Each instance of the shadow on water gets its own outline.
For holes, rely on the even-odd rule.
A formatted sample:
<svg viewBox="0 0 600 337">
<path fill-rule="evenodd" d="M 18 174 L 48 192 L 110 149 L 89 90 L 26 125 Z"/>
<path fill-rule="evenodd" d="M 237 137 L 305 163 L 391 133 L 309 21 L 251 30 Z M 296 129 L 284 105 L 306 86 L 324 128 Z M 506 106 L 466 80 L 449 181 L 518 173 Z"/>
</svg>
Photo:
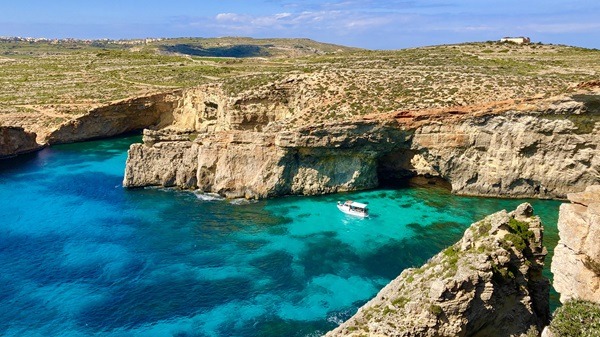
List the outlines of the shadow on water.
<svg viewBox="0 0 600 337">
<path fill-rule="evenodd" d="M 324 235 L 306 239 L 306 247 L 299 257 L 299 263 L 304 269 L 304 276 L 308 279 L 321 275 L 328 274 L 334 275 L 340 273 L 340 266 L 354 264 L 361 259 L 354 251 L 353 247 L 331 236 Z M 361 274 L 360 271 L 355 269 L 352 273 Z"/>
</svg>

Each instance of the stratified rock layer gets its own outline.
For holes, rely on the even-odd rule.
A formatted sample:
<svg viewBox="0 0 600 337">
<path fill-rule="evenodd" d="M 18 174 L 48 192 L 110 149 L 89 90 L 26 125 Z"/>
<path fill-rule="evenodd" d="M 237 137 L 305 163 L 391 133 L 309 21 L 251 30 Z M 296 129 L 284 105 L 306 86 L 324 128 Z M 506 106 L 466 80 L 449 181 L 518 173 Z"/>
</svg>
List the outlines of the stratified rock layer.
<svg viewBox="0 0 600 337">
<path fill-rule="evenodd" d="M 148 142 L 144 145 L 133 145 L 129 154 L 124 184 L 127 188 L 153 185 L 195 188 L 232 197 L 261 198 L 289 194 L 319 194 L 376 187 L 382 182 L 395 184 L 409 177 L 419 175 L 443 178 L 448 182 L 455 193 L 471 195 L 514 197 L 564 198 L 569 193 L 600 182 L 599 123 L 600 94 L 570 98 L 508 111 L 483 111 L 464 115 L 451 112 L 416 116 L 397 115 L 364 120 L 314 125 L 298 128 L 289 128 L 280 123 L 285 102 L 290 102 L 295 91 L 286 87 L 271 96 L 256 95 L 228 101 L 218 98 L 218 87 L 205 94 L 187 92 L 189 106 L 179 104 L 167 133 L 184 132 L 182 139 L 164 136 L 166 131 L 146 133 Z M 187 158 L 185 163 L 168 158 Z M 189 163 L 195 157 L 198 164 Z M 172 175 L 186 176 L 183 180 Z"/>
<path fill-rule="evenodd" d="M 289 132 L 276 132 L 225 131 L 214 133 L 183 135 L 166 131 L 145 131 L 144 144 L 133 144 L 129 151 L 124 180 L 124 186 L 137 187 L 150 185 L 173 186 L 184 188 L 197 188 L 207 192 L 214 192 L 230 197 L 262 198 L 288 194 L 320 194 L 374 187 L 378 186 L 377 164 L 378 154 L 391 151 L 404 143 L 409 134 L 389 123 L 371 122 L 357 122 L 308 127 Z"/>
<path fill-rule="evenodd" d="M 26 132 L 22 127 L 12 127 L 0 126 L 0 158 L 7 157 L 36 150 L 42 146 L 36 143 L 36 133 Z"/>
<path fill-rule="evenodd" d="M 599 128 L 585 132 L 579 132 L 578 127 L 559 110 L 554 110 L 551 115 L 538 112 L 528 112 L 510 111 L 500 115 L 472 118 L 456 123 L 435 122 L 421 127 L 416 130 L 412 143 L 412 148 L 419 152 L 431 169 L 429 173 L 441 176 L 451 182 L 453 191 L 459 194 L 487 196 L 557 198 L 564 198 L 565 194 L 598 182 L 600 169 L 600 154 L 598 149 L 600 136 Z"/>
<path fill-rule="evenodd" d="M 138 131 L 145 128 L 171 125 L 174 120 L 173 114 L 181 100 L 182 91 L 159 94 L 124 100 L 113 104 L 97 108 L 80 117 L 62 124 L 58 129 L 49 134 L 45 141 L 49 144 L 67 143 L 114 136 L 133 131 Z"/>
<path fill-rule="evenodd" d="M 548 295 L 550 282 L 541 275 L 546 251 L 542 244 L 543 229 L 538 217 L 533 216 L 530 204 L 523 204 L 513 212 L 500 211 L 471 226 L 460 241 L 432 258 L 429 262 L 420 268 L 406 270 L 384 288 L 370 301 L 360 308 L 356 314 L 326 336 L 496 336 L 508 336 L 525 334 L 532 328 L 538 331 L 547 323 L 549 316 Z"/>
<path fill-rule="evenodd" d="M 551 268 L 554 275 L 554 287 L 560 294 L 560 299 L 563 303 L 572 299 L 577 299 L 600 303 L 600 185 L 587 187 L 584 192 L 568 194 L 568 198 L 572 203 L 561 205 L 560 209 L 558 225 L 560 239 L 555 250 Z"/>
</svg>

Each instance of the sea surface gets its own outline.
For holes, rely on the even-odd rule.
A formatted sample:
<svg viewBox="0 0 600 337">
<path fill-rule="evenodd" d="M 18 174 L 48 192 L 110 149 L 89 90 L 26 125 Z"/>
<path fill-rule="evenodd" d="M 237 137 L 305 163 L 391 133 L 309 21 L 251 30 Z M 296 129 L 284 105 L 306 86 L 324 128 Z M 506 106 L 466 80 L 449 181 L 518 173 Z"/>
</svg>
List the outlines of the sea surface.
<svg viewBox="0 0 600 337">
<path fill-rule="evenodd" d="M 502 209 L 513 209 L 524 200 L 459 197 L 440 189 L 426 188 L 385 189 L 316 197 L 287 197 L 257 202 L 223 200 L 213 195 L 154 188 L 128 190 L 121 187 L 127 149 L 139 136 L 50 147 L 39 152 L 0 162 L 0 336 L 34 336 L 319 336 L 347 318 L 405 268 L 419 266 L 442 249 L 458 240 L 471 223 Z M 530 200 L 546 227 L 546 244 L 554 248 L 557 240 L 556 224 L 559 202 Z M 348 199 L 369 202 L 372 217 L 361 219 L 342 214 L 335 206 L 336 201 Z"/>
</svg>

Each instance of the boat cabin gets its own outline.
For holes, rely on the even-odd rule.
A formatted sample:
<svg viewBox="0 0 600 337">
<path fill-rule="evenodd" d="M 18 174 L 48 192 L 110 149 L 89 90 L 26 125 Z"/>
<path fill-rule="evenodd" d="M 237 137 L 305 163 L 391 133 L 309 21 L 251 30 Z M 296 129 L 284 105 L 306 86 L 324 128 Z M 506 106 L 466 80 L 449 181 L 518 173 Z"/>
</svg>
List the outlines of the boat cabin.
<svg viewBox="0 0 600 337">
<path fill-rule="evenodd" d="M 348 214 L 355 215 L 363 217 L 368 216 L 367 206 L 369 206 L 367 204 L 355 202 L 350 200 L 347 201 L 343 203 L 342 203 L 338 201 L 338 208 L 343 212 Z"/>
</svg>

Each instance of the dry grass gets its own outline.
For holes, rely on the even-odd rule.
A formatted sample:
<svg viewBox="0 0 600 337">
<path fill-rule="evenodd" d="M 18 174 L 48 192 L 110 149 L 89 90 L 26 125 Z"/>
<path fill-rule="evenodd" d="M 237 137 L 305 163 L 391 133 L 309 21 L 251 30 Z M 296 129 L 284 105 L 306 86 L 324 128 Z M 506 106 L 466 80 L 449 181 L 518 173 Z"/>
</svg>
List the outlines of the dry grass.
<svg viewBox="0 0 600 337">
<path fill-rule="evenodd" d="M 600 51 L 563 46 L 484 43 L 440 46 L 393 51 L 365 51 L 318 43 L 308 40 L 260 40 L 228 38 L 224 39 L 174 39 L 139 45 L 120 45 L 108 43 L 84 44 L 75 42 L 56 45 L 48 43 L 0 42 L 0 79 L 3 89 L 0 93 L 0 123 L 26 126 L 37 123 L 51 126 L 86 111 L 91 107 L 121 99 L 212 82 L 222 82 L 225 89 L 232 95 L 255 90 L 266 84 L 292 76 L 303 77 L 302 95 L 308 103 L 292 121 L 299 123 L 350 118 L 354 116 L 382 112 L 467 105 L 506 100 L 519 100 L 535 96 L 542 97 L 562 93 L 580 82 L 599 79 L 600 69 Z M 250 56 L 243 58 L 194 56 L 199 54 Z"/>
</svg>

